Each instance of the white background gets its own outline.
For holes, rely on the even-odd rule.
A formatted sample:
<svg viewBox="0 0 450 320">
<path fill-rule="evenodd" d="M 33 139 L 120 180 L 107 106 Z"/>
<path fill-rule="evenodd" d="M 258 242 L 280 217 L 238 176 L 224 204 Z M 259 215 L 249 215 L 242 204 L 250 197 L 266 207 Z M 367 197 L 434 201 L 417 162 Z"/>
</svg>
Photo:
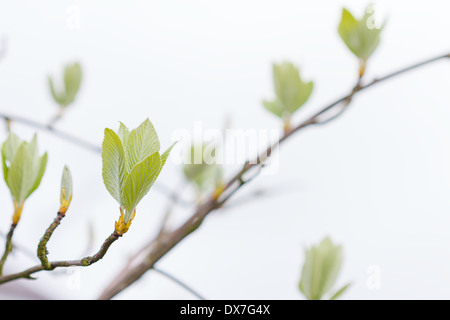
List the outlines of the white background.
<svg viewBox="0 0 450 320">
<path fill-rule="evenodd" d="M 450 298 L 450 120 L 450 61 L 442 61 L 367 90 L 356 97 L 350 110 L 335 123 L 305 131 L 282 145 L 278 174 L 261 176 L 243 191 L 239 197 L 261 188 L 275 194 L 210 215 L 200 229 L 164 257 L 157 266 L 180 278 L 210 299 L 303 299 L 297 288 L 303 257 L 303 248 L 328 235 L 345 249 L 345 263 L 337 284 L 354 283 L 344 299 Z M 0 6 L 0 33 L 8 37 L 7 54 L 0 63 L 0 111 L 23 116 L 45 123 L 57 112 L 46 82 L 47 75 L 60 76 L 64 64 L 73 61 L 82 62 L 84 76 L 79 98 L 57 127 L 100 145 L 105 127 L 117 128 L 120 120 L 132 128 L 149 116 L 157 129 L 163 149 L 171 143 L 172 132 L 182 129 L 194 131 L 194 121 L 201 121 L 204 128 L 220 128 L 228 116 L 234 129 L 275 129 L 279 127 L 277 119 L 262 108 L 261 99 L 272 98 L 271 63 L 290 60 L 300 67 L 303 78 L 315 80 L 315 88 L 310 100 L 295 117 L 296 122 L 349 91 L 355 80 L 357 61 L 340 40 L 336 31 L 342 7 L 346 6 L 359 17 L 367 4 L 361 1 L 179 1 L 5 1 Z M 118 215 L 117 205 L 102 185 L 100 157 L 46 133 L 39 132 L 40 149 L 49 151 L 49 163 L 41 186 L 28 200 L 15 235 L 16 242 L 33 252 L 44 231 L 55 216 L 58 205 L 60 175 L 64 164 L 70 165 L 74 178 L 74 199 L 68 214 L 49 245 L 51 260 L 80 258 L 86 250 L 90 225 L 95 235 L 93 252 L 111 232 Z M 450 3 L 446 1 L 377 1 L 378 15 L 388 18 L 381 45 L 371 59 L 367 77 L 371 78 L 450 50 Z M 129 232 L 113 246 L 104 260 L 89 268 L 38 274 L 39 281 L 22 280 L 0 288 L 0 298 L 95 298 L 135 251 L 157 231 L 166 203 L 162 194 L 153 189 L 139 206 L 137 215 Z M 168 299 L 191 298 L 190 294 L 158 274 L 148 273 L 139 282 L 117 297 L 123 299 Z M 0 186 L 0 230 L 6 234 L 11 220 L 12 208 L 9 192 L 3 182 Z M 158 180 L 175 188 L 182 178 L 180 167 L 170 161 Z M 7 262 L 6 272 L 17 271 L 38 262 L 17 251 Z M 379 267 L 381 287 L 377 290 L 367 286 L 370 266 Z M 24 138 L 30 138 L 34 130 L 15 123 L 13 129 Z M 72 7 L 80 10 L 79 28 L 71 28 Z M 190 210 L 176 212 L 177 222 L 188 216 Z M 229 175 L 238 168 L 229 166 Z M 0 138 L 5 139 L 5 131 L 1 129 Z"/>
</svg>

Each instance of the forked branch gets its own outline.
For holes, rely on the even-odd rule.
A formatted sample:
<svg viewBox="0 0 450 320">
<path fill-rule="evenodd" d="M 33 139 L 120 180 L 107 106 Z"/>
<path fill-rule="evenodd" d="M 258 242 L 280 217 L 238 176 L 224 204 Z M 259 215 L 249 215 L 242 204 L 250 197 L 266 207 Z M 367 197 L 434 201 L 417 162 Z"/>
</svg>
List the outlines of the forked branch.
<svg viewBox="0 0 450 320">
<path fill-rule="evenodd" d="M 136 281 L 149 270 L 153 268 L 158 261 L 168 252 L 199 227 L 202 223 L 208 214 L 221 207 L 241 188 L 254 178 L 258 172 L 250 178 L 244 179 L 250 170 L 263 167 L 265 161 L 277 147 L 290 137 L 299 132 L 311 126 L 325 124 L 330 122 L 338 118 L 342 115 L 342 111 L 352 100 L 355 95 L 375 85 L 421 67 L 450 57 L 450 54 L 440 55 L 409 66 L 375 79 L 365 85 L 357 84 L 349 93 L 324 107 L 301 123 L 285 131 L 283 136 L 275 143 L 267 147 L 268 148 L 252 161 L 247 161 L 239 172 L 229 179 L 219 194 L 216 191 L 210 194 L 206 201 L 199 205 L 196 210 L 188 220 L 176 229 L 170 232 L 161 233 L 143 249 L 144 257 L 133 263 L 127 265 L 101 294 L 99 299 L 111 299 Z M 138 255 L 135 257 L 142 257 L 142 255 Z"/>
</svg>

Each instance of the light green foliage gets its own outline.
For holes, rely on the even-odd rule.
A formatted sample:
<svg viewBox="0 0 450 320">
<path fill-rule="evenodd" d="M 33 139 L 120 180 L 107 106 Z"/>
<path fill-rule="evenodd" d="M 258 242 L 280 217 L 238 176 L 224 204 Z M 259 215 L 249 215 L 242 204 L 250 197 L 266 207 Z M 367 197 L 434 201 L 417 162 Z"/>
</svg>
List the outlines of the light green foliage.
<svg viewBox="0 0 450 320">
<path fill-rule="evenodd" d="M 36 134 L 30 142 L 23 141 L 18 136 L 11 132 L 2 146 L 2 162 L 4 178 L 11 192 L 13 199 L 19 203 L 23 203 L 38 187 L 44 174 L 47 162 L 47 153 L 46 153 L 39 157 Z"/>
<path fill-rule="evenodd" d="M 344 8 L 342 14 L 341 20 L 338 27 L 338 33 L 348 48 L 360 59 L 366 62 L 380 43 L 380 34 L 385 24 L 384 22 L 382 26 L 375 26 L 373 19 L 373 12 L 367 8 L 364 15 L 361 20 L 357 20 L 348 10 Z"/>
<path fill-rule="evenodd" d="M 105 129 L 105 134 L 102 146 L 102 155 L 103 167 L 102 171 L 104 184 L 109 192 L 118 203 L 124 212 L 124 220 L 126 224 L 131 218 L 134 210 L 143 197 L 146 195 L 156 180 L 167 159 L 174 144 L 162 154 L 159 153 L 160 149 L 160 143 L 156 132 L 151 122 L 147 119 L 137 128 L 131 131 L 122 123 L 117 133 L 110 129 Z"/>
<path fill-rule="evenodd" d="M 74 102 L 76 95 L 78 92 L 81 84 L 82 76 L 82 71 L 81 67 L 79 63 L 74 63 L 66 66 L 64 72 L 64 77 L 63 82 L 62 89 L 58 90 L 55 89 L 54 83 L 52 78 L 48 76 L 48 80 L 51 93 L 56 103 L 61 107 L 66 107 Z"/>
<path fill-rule="evenodd" d="M 215 161 L 212 161 L 216 155 L 216 150 L 215 148 L 205 144 L 198 144 L 196 145 L 192 145 L 190 151 L 189 158 L 183 168 L 183 172 L 186 179 L 194 185 L 199 193 L 201 193 L 205 191 L 218 186 L 222 182 L 223 176 L 223 167 Z M 212 159 L 204 159 L 208 157 Z"/>
<path fill-rule="evenodd" d="M 289 62 L 284 62 L 280 64 L 273 64 L 273 80 L 276 97 L 276 99 L 272 101 L 264 100 L 263 104 L 266 109 L 281 118 L 289 117 L 297 111 L 307 101 L 311 94 L 313 89 L 313 82 L 303 82 L 300 76 L 299 69 Z"/>
<path fill-rule="evenodd" d="M 329 294 L 337 279 L 343 262 L 343 253 L 341 245 L 334 245 L 328 237 L 321 241 L 319 245 L 313 246 L 309 249 L 305 250 L 305 260 L 302 271 L 301 279 L 298 287 L 308 300 L 318 300 L 322 299 L 324 295 Z M 346 285 L 335 293 L 330 299 L 337 299 L 350 285 Z"/>
</svg>

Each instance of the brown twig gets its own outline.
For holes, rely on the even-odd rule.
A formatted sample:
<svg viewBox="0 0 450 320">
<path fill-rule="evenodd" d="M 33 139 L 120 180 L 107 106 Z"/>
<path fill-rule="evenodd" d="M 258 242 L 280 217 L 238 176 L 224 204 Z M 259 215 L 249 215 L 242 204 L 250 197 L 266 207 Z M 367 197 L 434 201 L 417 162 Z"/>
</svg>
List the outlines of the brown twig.
<svg viewBox="0 0 450 320">
<path fill-rule="evenodd" d="M 47 258 L 48 252 L 47 248 L 47 244 L 53 234 L 53 233 L 60 224 L 62 219 L 65 217 L 65 213 L 60 211 L 59 211 L 56 218 L 54 219 L 53 223 L 49 226 L 44 235 L 41 239 L 38 245 L 37 251 L 37 255 L 41 262 L 42 266 L 46 269 L 50 270 L 51 269 L 51 265 Z"/>
<path fill-rule="evenodd" d="M 60 106 L 57 113 L 52 117 L 47 125 L 47 127 L 51 128 L 55 128 L 54 127 L 58 121 L 62 119 L 64 115 L 65 111 L 67 107 L 67 106 L 63 105 L 65 106 Z"/>
<path fill-rule="evenodd" d="M 32 279 L 32 275 L 38 272 L 43 271 L 48 271 L 63 267 L 72 267 L 76 266 L 85 267 L 89 266 L 97 262 L 103 258 L 112 244 L 121 237 L 115 230 L 103 243 L 99 251 L 95 255 L 86 257 L 82 259 L 78 260 L 68 261 L 61 261 L 49 262 L 44 265 L 40 264 L 20 272 L 8 275 L 0 276 L 0 285 L 11 281 L 16 280 L 21 278 Z"/>
<path fill-rule="evenodd" d="M 0 260 L 0 276 L 1 276 L 3 272 L 3 268 L 8 256 L 12 250 L 13 248 L 12 239 L 14 232 L 15 229 L 17 225 L 16 223 L 12 223 L 9 231 L 6 237 L 6 240 L 5 249 L 1 259 Z"/>
<path fill-rule="evenodd" d="M 53 134 L 61 139 L 62 139 L 85 149 L 99 154 L 101 152 L 101 148 L 77 137 L 62 131 L 54 128 L 50 126 L 45 125 L 30 119 L 18 116 L 14 116 L 9 114 L 0 113 L 0 118 L 9 121 L 20 123 L 34 128 L 42 131 L 46 131 Z"/>
<path fill-rule="evenodd" d="M 183 282 L 181 281 L 177 278 L 170 274 L 165 271 L 162 270 L 155 267 L 153 270 L 154 271 L 162 275 L 180 286 L 189 292 L 193 295 L 200 300 L 206 300 L 204 297 L 191 287 L 187 285 Z"/>
<path fill-rule="evenodd" d="M 339 112 L 329 117 L 325 117 L 328 112 L 343 105 L 347 106 L 356 94 L 377 84 L 428 64 L 450 57 L 450 54 L 444 54 L 412 65 L 389 74 L 383 77 L 374 80 L 365 85 L 358 85 L 353 88 L 350 93 L 336 100 L 294 127 L 285 131 L 283 136 L 277 142 L 270 146 L 253 161 L 247 161 L 239 172 L 228 180 L 224 187 L 221 197 L 217 198 L 215 193 L 211 194 L 209 198 L 202 204 L 198 206 L 196 210 L 190 218 L 178 228 L 168 233 L 159 234 L 145 249 L 147 252 L 140 262 L 131 265 L 127 265 L 111 283 L 107 286 L 99 297 L 99 299 L 111 299 L 136 281 L 156 264 L 164 255 L 197 229 L 198 229 L 208 214 L 220 207 L 227 201 L 241 188 L 252 179 L 245 180 L 243 176 L 253 168 L 262 166 L 265 161 L 278 146 L 294 134 L 310 126 L 315 125 L 324 124 L 336 119 L 343 113 Z"/>
</svg>

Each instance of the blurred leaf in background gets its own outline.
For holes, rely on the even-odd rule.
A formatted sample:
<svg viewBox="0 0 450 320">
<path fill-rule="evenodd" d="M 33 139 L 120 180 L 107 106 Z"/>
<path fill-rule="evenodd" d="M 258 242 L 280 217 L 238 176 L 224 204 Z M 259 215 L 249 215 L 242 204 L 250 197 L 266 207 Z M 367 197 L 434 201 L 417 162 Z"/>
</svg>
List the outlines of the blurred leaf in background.
<svg viewBox="0 0 450 320">
<path fill-rule="evenodd" d="M 301 278 L 299 285 L 300 290 L 308 300 L 321 300 L 325 295 L 329 295 L 330 299 L 334 300 L 338 298 L 346 291 L 350 284 L 346 285 L 331 295 L 330 292 L 335 284 L 342 266 L 343 260 L 343 253 L 342 246 L 333 244 L 331 240 L 327 237 L 317 245 L 314 245 L 310 248 L 305 250 L 305 259 L 302 271 Z"/>
<path fill-rule="evenodd" d="M 280 64 L 273 64 L 273 81 L 276 98 L 273 100 L 264 100 L 263 104 L 266 109 L 278 117 L 284 120 L 285 126 L 288 125 L 291 117 L 300 107 L 304 105 L 312 93 L 313 87 L 313 82 L 304 82 L 301 78 L 298 68 L 289 62 L 283 62 Z"/>
<path fill-rule="evenodd" d="M 362 70 L 360 70 L 360 75 L 362 76 L 366 62 L 376 49 L 380 42 L 380 34 L 384 27 L 386 22 L 381 25 L 377 25 L 374 21 L 374 14 L 373 5 L 367 6 L 367 8 L 363 17 L 359 20 L 354 17 L 347 9 L 343 8 L 341 19 L 338 28 L 338 32 L 345 45 L 359 58 Z"/>
<path fill-rule="evenodd" d="M 49 76 L 48 79 L 49 86 L 52 96 L 54 100 L 59 106 L 61 112 L 68 106 L 73 103 L 80 88 L 82 79 L 82 70 L 81 65 L 77 62 L 70 64 L 66 65 L 63 76 L 63 83 L 59 84 L 55 86 L 54 80 Z"/>
<path fill-rule="evenodd" d="M 191 146 L 187 161 L 183 168 L 183 172 L 185 177 L 195 188 L 199 197 L 206 191 L 219 187 L 223 181 L 223 167 L 215 161 L 216 153 L 216 147 L 205 144 L 196 144 Z"/>
</svg>

